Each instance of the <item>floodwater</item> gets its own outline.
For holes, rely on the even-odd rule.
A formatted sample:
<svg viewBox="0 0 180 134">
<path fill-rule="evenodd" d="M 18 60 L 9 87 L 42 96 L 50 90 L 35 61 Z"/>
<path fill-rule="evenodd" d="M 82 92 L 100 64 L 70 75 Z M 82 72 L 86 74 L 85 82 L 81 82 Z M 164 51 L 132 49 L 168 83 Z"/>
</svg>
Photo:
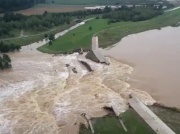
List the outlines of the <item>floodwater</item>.
<svg viewBox="0 0 180 134">
<path fill-rule="evenodd" d="M 105 51 L 106 54 L 126 63 L 128 63 L 133 66 L 134 70 L 131 76 L 130 75 L 131 80 L 130 84 L 137 88 L 147 92 L 156 100 L 160 103 L 167 106 L 176 107 L 180 108 L 180 27 L 167 27 L 160 30 L 152 30 L 136 34 L 130 35 L 124 38 L 118 43 L 113 47 Z"/>
<path fill-rule="evenodd" d="M 46 40 L 22 47 L 21 51 L 9 54 L 12 60 L 12 64 L 13 68 L 8 70 L 0 71 L 0 133 L 3 134 L 72 134 L 78 134 L 79 124 L 82 123 L 88 124 L 82 115 L 84 113 L 91 117 L 100 117 L 108 113 L 102 108 L 105 106 L 113 106 L 118 113 L 121 113 L 128 109 L 128 104 L 127 100 L 130 94 L 133 93 L 137 95 L 143 102 L 150 105 L 155 102 L 150 95 L 145 92 L 132 87 L 128 83 L 129 78 L 126 76 L 133 71 L 133 68 L 128 65 L 123 64 L 113 59 L 109 58 L 110 66 L 95 63 L 80 56 L 76 53 L 69 55 L 63 55 L 55 56 L 38 52 L 36 48 L 46 43 Z M 95 72 L 88 72 L 85 67 L 82 66 L 78 60 L 82 60 L 88 62 L 94 71 Z M 76 74 L 66 67 L 68 63 L 71 67 L 75 67 L 78 73 Z"/>
</svg>

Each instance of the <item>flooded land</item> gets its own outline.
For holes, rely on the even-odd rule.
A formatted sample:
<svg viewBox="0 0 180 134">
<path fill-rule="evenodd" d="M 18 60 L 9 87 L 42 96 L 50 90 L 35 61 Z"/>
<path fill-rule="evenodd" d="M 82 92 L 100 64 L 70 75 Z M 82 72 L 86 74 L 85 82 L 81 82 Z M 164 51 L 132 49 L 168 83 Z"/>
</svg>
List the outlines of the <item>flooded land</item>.
<svg viewBox="0 0 180 134">
<path fill-rule="evenodd" d="M 160 30 L 152 30 L 144 32 L 137 34 L 130 35 L 124 38 L 118 43 L 113 47 L 105 50 L 106 55 L 108 55 L 133 66 L 134 70 L 130 78 L 131 78 L 130 83 L 137 88 L 147 92 L 152 95 L 155 100 L 160 103 L 167 106 L 180 108 L 180 83 L 179 85 L 180 72 L 180 27 L 167 27 Z"/>
<path fill-rule="evenodd" d="M 13 69 L 5 70 L 0 72 L 0 133 L 6 134 L 10 133 L 17 134 L 24 133 L 49 134 L 51 133 L 56 134 L 78 134 L 79 126 L 80 123 L 86 123 L 85 117 L 81 116 L 84 113 L 91 117 L 100 117 L 107 114 L 103 107 L 114 107 L 118 113 L 122 113 L 128 109 L 128 101 L 129 95 L 132 93 L 136 94 L 143 102 L 150 105 L 155 102 L 150 95 L 143 91 L 129 87 L 127 75 L 133 71 L 133 68 L 128 65 L 123 64 L 109 57 L 110 65 L 99 64 L 88 60 L 76 53 L 69 55 L 60 55 L 56 56 L 42 53 L 37 51 L 36 48 L 46 43 L 45 39 L 43 41 L 22 47 L 21 51 L 12 53 L 9 54 L 12 60 Z M 88 63 L 94 71 L 90 73 L 78 60 L 82 60 Z M 67 64 L 76 68 L 77 74 L 67 68 Z"/>
</svg>

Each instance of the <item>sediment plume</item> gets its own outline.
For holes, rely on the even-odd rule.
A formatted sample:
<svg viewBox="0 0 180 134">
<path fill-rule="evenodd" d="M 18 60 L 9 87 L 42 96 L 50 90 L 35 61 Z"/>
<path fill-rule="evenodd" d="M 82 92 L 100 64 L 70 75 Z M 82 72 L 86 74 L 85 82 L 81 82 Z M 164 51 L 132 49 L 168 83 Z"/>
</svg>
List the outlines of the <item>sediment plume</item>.
<svg viewBox="0 0 180 134">
<path fill-rule="evenodd" d="M 109 57 L 110 65 L 99 64 L 86 59 L 84 59 L 91 67 L 95 71 L 91 72 L 84 68 L 78 60 L 78 54 L 76 53 L 70 55 L 53 57 L 50 55 L 41 54 L 37 53 L 36 55 L 20 56 L 15 56 L 12 63 L 14 66 L 13 70 L 1 72 L 0 77 L 1 81 L 0 86 L 0 133 L 6 134 L 18 134 L 22 133 L 27 134 L 69 134 L 78 134 L 79 124 L 82 123 L 86 123 L 86 121 L 82 115 L 84 113 L 91 117 L 99 117 L 108 114 L 102 107 L 115 107 L 118 112 L 121 113 L 127 110 L 129 106 L 127 100 L 130 94 L 133 93 L 137 95 L 143 102 L 149 105 L 153 104 L 155 102 L 151 96 L 145 92 L 132 88 L 128 83 L 128 79 L 127 74 L 131 74 L 133 68 L 127 65 L 121 63 Z M 77 73 L 70 72 L 66 66 L 66 64 L 76 68 Z"/>
</svg>

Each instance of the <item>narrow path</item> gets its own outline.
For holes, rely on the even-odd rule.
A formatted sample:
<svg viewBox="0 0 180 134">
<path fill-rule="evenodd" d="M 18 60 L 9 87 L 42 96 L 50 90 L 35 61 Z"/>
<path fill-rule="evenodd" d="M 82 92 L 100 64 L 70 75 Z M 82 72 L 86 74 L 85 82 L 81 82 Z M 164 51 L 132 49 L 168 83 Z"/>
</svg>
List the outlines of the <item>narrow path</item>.
<svg viewBox="0 0 180 134">
<path fill-rule="evenodd" d="M 49 41 L 49 40 L 44 38 L 42 41 L 32 43 L 28 45 L 22 47 L 21 50 L 22 51 L 27 51 L 25 52 L 30 51 L 33 52 L 31 51 L 36 51 L 37 53 L 37 50 L 36 49 L 48 43 Z M 89 18 L 91 19 L 87 19 L 82 22 L 75 25 L 67 29 L 56 34 L 55 35 L 55 39 L 60 38 L 58 37 L 62 36 L 72 30 L 80 26 L 86 24 L 84 23 L 90 20 L 95 18 Z"/>
<path fill-rule="evenodd" d="M 0 39 L 0 41 L 13 40 L 14 39 L 23 38 L 32 37 L 36 36 L 43 35 L 46 33 L 54 31 L 60 28 L 58 27 L 53 29 L 37 34 L 30 35 L 26 35 L 20 36 L 10 38 Z M 82 22 L 86 23 L 85 22 L 90 20 L 95 18 L 89 18 L 91 19 L 87 19 Z M 72 29 L 73 25 L 72 27 L 68 28 L 70 30 L 74 30 Z M 76 23 L 75 27 L 77 25 Z M 78 24 L 80 24 L 79 22 Z M 65 29 L 64 31 L 66 31 Z"/>
<path fill-rule="evenodd" d="M 180 6 L 173 8 L 165 11 L 163 12 L 168 12 L 176 10 L 180 8 Z"/>
<path fill-rule="evenodd" d="M 175 134 L 161 119 L 157 116 L 145 105 L 134 95 L 132 94 L 131 96 L 133 97 L 128 100 L 131 107 L 139 114 L 152 129 L 158 134 Z"/>
</svg>

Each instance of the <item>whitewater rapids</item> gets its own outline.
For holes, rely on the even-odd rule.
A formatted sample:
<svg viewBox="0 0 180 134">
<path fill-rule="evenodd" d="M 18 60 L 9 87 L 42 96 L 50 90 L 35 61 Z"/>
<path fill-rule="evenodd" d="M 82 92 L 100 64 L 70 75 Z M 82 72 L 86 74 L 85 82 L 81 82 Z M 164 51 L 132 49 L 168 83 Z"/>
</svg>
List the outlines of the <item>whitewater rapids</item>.
<svg viewBox="0 0 180 134">
<path fill-rule="evenodd" d="M 17 53 L 11 55 L 13 69 L 0 72 L 0 133 L 5 134 L 74 134 L 78 134 L 79 124 L 82 123 L 86 123 L 85 119 L 80 114 L 85 113 L 91 117 L 98 117 L 108 114 L 103 109 L 104 106 L 114 106 L 120 114 L 128 109 L 128 104 L 127 99 L 130 93 L 134 93 L 145 103 L 151 105 L 156 101 L 149 95 L 145 92 L 132 88 L 128 83 L 129 78 L 126 76 L 133 71 L 133 68 L 127 65 L 121 63 L 113 59 L 108 58 L 111 64 L 109 66 L 102 64 L 98 64 L 86 59 L 85 61 L 89 63 L 94 72 L 88 72 L 85 67 L 81 65 L 77 60 L 82 58 L 76 53 L 65 56 L 55 56 L 43 54 L 38 52 L 34 53 Z M 73 67 L 76 67 L 78 73 L 76 74 L 67 70 L 66 63 Z"/>
</svg>

